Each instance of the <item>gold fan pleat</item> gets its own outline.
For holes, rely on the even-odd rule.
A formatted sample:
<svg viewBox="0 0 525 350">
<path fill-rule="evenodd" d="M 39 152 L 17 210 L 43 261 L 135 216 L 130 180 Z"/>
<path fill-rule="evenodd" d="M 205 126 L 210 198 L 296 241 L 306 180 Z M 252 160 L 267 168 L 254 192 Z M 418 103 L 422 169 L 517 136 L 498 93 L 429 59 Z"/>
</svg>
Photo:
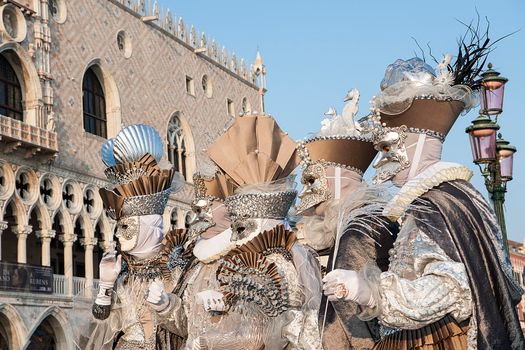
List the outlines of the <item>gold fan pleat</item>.
<svg viewBox="0 0 525 350">
<path fill-rule="evenodd" d="M 276 264 L 268 260 L 262 255 L 258 253 L 246 251 L 236 255 L 227 257 L 223 260 L 233 263 L 237 266 L 251 268 L 259 271 L 268 277 L 279 290 L 283 290 L 283 278 L 279 272 Z M 221 263 L 221 266 L 217 269 L 216 276 L 218 281 L 222 281 L 224 277 L 238 274 L 239 272 Z M 236 296 L 226 289 L 223 291 L 225 295 L 225 302 L 229 303 Z M 221 286 L 224 286 L 228 284 L 220 282 Z"/>
<path fill-rule="evenodd" d="M 468 327 L 461 327 L 449 314 L 440 320 L 431 324 L 416 330 L 404 330 L 396 332 L 387 336 L 382 339 L 374 346 L 374 350 L 431 350 L 435 349 L 444 350 L 460 350 L 467 349 L 467 333 Z"/>
<path fill-rule="evenodd" d="M 140 174 L 144 176 L 155 176 L 160 174 L 160 169 L 154 157 L 148 153 L 147 153 L 137 161 L 133 162 L 129 162 L 120 164 L 120 163 L 106 169 L 105 173 L 108 178 L 114 177 L 113 173 L 114 174 Z"/>
<path fill-rule="evenodd" d="M 193 177 L 194 181 L 195 193 L 196 198 L 211 196 L 220 200 L 224 200 L 225 198 L 234 194 L 235 187 L 233 181 L 226 175 L 218 171 L 212 176 L 207 176 L 200 173 L 195 173 Z"/>
<path fill-rule="evenodd" d="M 124 184 L 118 185 L 112 190 L 101 188 L 99 191 L 101 198 L 106 208 L 115 212 L 115 216 L 116 218 L 120 217 L 120 213 L 123 205 L 126 198 L 140 196 L 155 194 L 166 190 L 171 187 L 171 183 L 175 172 L 173 168 L 168 170 L 162 170 L 158 175 L 152 176 L 142 176 L 134 180 Z"/>
<path fill-rule="evenodd" d="M 119 185 L 114 188 L 114 192 L 119 195 L 126 197 L 131 197 L 136 196 L 147 195 L 161 192 L 167 189 L 171 186 L 171 182 L 175 173 L 173 169 L 163 170 L 159 175 L 153 176 L 142 176 L 137 179 L 124 184 Z"/>
<path fill-rule="evenodd" d="M 120 212 L 124 203 L 125 197 L 117 195 L 115 192 L 108 190 L 104 188 L 99 189 L 99 193 L 104 204 L 104 207 L 111 211 L 114 211 L 114 215 L 112 215 L 114 219 L 120 217 Z"/>
<path fill-rule="evenodd" d="M 288 230 L 287 231 L 283 225 L 279 225 L 258 235 L 248 242 L 231 250 L 225 257 L 229 257 L 244 253 L 255 253 L 264 254 L 274 248 L 283 248 L 289 253 L 297 240 L 296 234 L 292 231 Z"/>
<path fill-rule="evenodd" d="M 162 242 L 163 248 L 160 260 L 162 268 L 168 266 L 169 261 L 171 257 L 169 256 L 179 247 L 185 248 L 184 247 L 187 242 L 189 237 L 187 229 L 174 229 L 165 234 L 164 238 Z M 182 250 L 179 258 L 190 261 L 193 256 L 192 250 L 192 246 Z M 164 278 L 171 278 L 171 275 L 169 269 L 164 269 L 162 270 Z"/>
<path fill-rule="evenodd" d="M 299 163 L 296 154 L 296 144 L 287 134 L 282 131 L 272 117 L 260 116 L 244 116 L 236 119 L 233 125 L 208 148 L 208 154 L 224 173 L 230 176 L 237 185 L 255 184 L 266 183 L 287 177 Z"/>
</svg>

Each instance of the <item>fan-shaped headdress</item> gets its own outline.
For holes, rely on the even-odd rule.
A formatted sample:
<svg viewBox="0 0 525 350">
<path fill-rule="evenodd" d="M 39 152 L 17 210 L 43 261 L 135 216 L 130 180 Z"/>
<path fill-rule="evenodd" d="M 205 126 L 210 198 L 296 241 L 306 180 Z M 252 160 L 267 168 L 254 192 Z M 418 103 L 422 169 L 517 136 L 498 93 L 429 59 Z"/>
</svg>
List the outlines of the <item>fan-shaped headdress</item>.
<svg viewBox="0 0 525 350">
<path fill-rule="evenodd" d="M 227 197 L 225 202 L 230 216 L 233 220 L 240 218 L 267 218 L 284 219 L 296 196 L 296 191 L 285 183 L 287 178 L 298 164 L 298 158 L 296 154 L 296 144 L 286 133 L 282 131 L 274 119 L 268 116 L 243 116 L 236 119 L 229 129 L 208 148 L 208 154 L 211 159 L 234 184 L 238 189 L 235 195 Z"/>
<path fill-rule="evenodd" d="M 115 138 L 110 139 L 103 144 L 101 151 L 102 160 L 107 167 L 105 173 L 109 180 L 116 185 L 112 188 L 102 188 L 99 192 L 110 216 L 117 220 L 124 217 L 157 214 L 162 215 L 164 211 L 169 195 L 173 189 L 179 190 L 184 184 L 184 180 L 177 176 L 171 164 L 162 164 L 163 145 L 160 136 L 154 128 L 143 124 L 134 124 L 122 129 Z"/>
</svg>

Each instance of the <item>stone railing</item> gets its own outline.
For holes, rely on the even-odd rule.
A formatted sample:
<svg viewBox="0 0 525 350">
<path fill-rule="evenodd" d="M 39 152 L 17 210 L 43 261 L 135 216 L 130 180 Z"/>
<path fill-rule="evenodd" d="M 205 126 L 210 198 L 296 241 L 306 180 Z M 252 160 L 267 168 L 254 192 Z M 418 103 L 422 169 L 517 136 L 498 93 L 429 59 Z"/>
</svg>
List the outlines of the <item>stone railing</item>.
<svg viewBox="0 0 525 350">
<path fill-rule="evenodd" d="M 45 151 L 48 153 L 54 153 L 58 152 L 57 133 L 25 123 L 15 119 L 0 115 L 0 135 L 2 138 L 2 142 L 7 144 L 11 149 L 9 150 L 13 151 L 22 146 L 33 151 L 32 154 Z"/>
<path fill-rule="evenodd" d="M 66 279 L 64 275 L 60 275 L 54 274 L 53 277 L 53 294 L 62 295 L 67 295 L 67 286 Z"/>
<path fill-rule="evenodd" d="M 68 285 L 66 276 L 54 274 L 53 277 L 53 294 L 57 295 L 61 295 L 68 296 L 68 295 L 75 296 L 79 295 L 80 292 L 82 296 L 89 296 L 88 294 L 93 290 L 98 290 L 99 280 L 93 280 L 93 289 L 90 288 L 89 290 L 86 290 L 86 279 L 82 277 L 73 277 L 73 293 L 71 294 L 68 293 L 67 286 Z"/>
</svg>

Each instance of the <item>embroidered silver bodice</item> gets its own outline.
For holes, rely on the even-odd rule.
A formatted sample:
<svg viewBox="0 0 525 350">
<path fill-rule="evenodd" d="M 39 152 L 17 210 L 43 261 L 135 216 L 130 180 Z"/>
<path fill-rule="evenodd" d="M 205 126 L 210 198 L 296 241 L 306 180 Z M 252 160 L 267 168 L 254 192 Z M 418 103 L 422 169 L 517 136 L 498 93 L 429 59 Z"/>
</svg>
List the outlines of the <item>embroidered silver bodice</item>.
<svg viewBox="0 0 525 350">
<path fill-rule="evenodd" d="M 379 321 L 385 326 L 400 329 L 417 329 L 437 321 L 446 315 L 451 314 L 459 323 L 472 315 L 472 298 L 465 267 L 462 263 L 451 260 L 439 246 L 417 227 L 415 220 L 411 217 L 407 217 L 403 223 L 400 233 L 390 252 L 390 266 L 388 271 L 381 274 L 379 291 L 381 296 Z"/>
</svg>

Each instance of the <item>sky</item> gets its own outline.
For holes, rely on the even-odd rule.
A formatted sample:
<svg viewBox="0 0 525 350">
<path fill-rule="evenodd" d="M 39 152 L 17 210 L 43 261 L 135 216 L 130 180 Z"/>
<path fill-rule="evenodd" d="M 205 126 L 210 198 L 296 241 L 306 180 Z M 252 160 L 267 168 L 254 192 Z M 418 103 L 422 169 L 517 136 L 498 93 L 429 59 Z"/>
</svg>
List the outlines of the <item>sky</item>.
<svg viewBox="0 0 525 350">
<path fill-rule="evenodd" d="M 345 93 L 353 87 L 361 91 L 359 116 L 365 115 L 369 108 L 369 101 L 378 91 L 386 66 L 399 58 L 407 59 L 413 57 L 419 50 L 413 38 L 424 48 L 428 42 L 437 59 L 449 52 L 455 54 L 457 50 L 456 40 L 466 29 L 459 21 L 468 22 L 476 18 L 476 9 L 482 17 L 487 16 L 490 22 L 490 37 L 497 38 L 520 29 L 522 30 L 499 43 L 489 59 L 500 73 L 509 79 L 505 92 L 504 111 L 499 120 L 503 136 L 516 147 L 513 181 L 509 183 L 505 204 L 508 238 L 522 242 L 525 238 L 525 227 L 519 219 L 525 208 L 525 108 L 521 104 L 525 102 L 525 0 L 489 1 L 458 0 L 424 1 L 391 0 L 377 1 L 326 0 L 322 1 L 303 0 L 227 1 L 205 0 L 160 0 L 159 4 L 169 8 L 178 16 L 182 16 L 185 23 L 205 32 L 208 38 L 214 38 L 247 62 L 253 62 L 258 47 L 267 69 L 267 93 L 265 99 L 266 112 L 273 115 L 283 129 L 296 139 L 302 138 L 318 130 L 325 111 L 332 105 L 341 112 Z M 477 115 L 477 108 L 460 117 L 447 137 L 443 152 L 443 160 L 464 164 L 474 171 L 473 184 L 487 197 L 480 170 L 472 162 L 470 146 L 465 129 Z"/>
</svg>

